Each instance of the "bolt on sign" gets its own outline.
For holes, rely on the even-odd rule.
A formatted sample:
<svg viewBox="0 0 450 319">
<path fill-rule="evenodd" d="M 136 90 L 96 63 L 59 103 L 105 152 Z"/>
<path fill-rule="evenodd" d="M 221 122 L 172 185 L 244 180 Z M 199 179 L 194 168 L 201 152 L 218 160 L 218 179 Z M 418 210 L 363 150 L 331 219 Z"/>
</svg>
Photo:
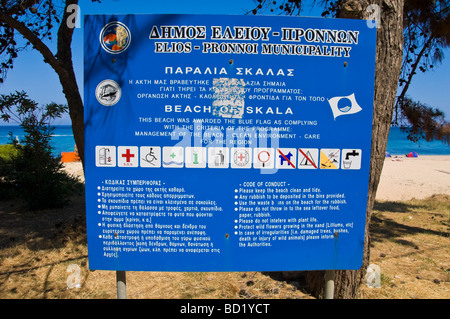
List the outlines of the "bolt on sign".
<svg viewBox="0 0 450 319">
<path fill-rule="evenodd" d="M 367 21 L 335 19 L 264 16 L 177 15 L 140 15 L 85 15 L 84 39 L 85 160 L 89 263 L 91 269 L 155 271 L 274 271 L 287 270 L 360 269 L 362 261 L 369 172 L 374 81 L 376 29 L 368 27 Z"/>
</svg>

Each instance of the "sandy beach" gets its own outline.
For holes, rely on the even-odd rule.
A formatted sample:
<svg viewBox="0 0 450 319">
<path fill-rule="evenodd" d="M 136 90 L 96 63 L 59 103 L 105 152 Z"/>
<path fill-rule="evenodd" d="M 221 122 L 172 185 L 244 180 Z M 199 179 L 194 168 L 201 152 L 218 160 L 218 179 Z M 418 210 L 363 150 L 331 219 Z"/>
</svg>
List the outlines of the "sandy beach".
<svg viewBox="0 0 450 319">
<path fill-rule="evenodd" d="M 394 201 L 398 200 L 423 199 L 434 194 L 445 194 L 450 195 L 450 156 L 420 156 L 416 158 L 410 158 L 403 156 L 393 156 L 385 159 L 376 199 Z M 71 163 L 64 163 L 65 170 L 74 175 L 79 176 L 81 180 L 84 180 L 81 162 L 73 162 Z"/>
<path fill-rule="evenodd" d="M 450 195 L 450 156 L 433 156 L 420 156 L 416 158 L 410 158 L 402 156 L 386 158 L 384 164 L 376 197 L 377 200 L 408 200 L 413 198 L 418 199 L 423 199 L 434 194 L 445 194 Z"/>
</svg>

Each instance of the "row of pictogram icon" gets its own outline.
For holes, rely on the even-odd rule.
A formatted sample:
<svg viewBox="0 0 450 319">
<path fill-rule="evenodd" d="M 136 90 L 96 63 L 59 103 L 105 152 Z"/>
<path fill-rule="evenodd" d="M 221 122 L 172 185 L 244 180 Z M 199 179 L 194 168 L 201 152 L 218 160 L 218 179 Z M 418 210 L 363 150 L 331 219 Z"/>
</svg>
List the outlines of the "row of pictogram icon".
<svg viewBox="0 0 450 319">
<path fill-rule="evenodd" d="M 192 147 L 128 146 L 96 146 L 95 153 L 96 167 L 122 167 L 165 168 L 230 168 L 285 169 L 361 169 L 362 149 L 341 149 L 295 148 L 260 148 Z"/>
</svg>

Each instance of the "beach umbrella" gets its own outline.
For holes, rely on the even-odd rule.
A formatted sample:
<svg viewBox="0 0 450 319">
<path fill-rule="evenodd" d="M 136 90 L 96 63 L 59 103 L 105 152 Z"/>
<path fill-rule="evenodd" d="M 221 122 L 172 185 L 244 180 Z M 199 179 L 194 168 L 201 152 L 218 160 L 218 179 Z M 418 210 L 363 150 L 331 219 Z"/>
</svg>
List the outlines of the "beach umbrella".
<svg viewBox="0 0 450 319">
<path fill-rule="evenodd" d="M 388 152 L 386 152 L 386 156 L 384 157 L 391 157 L 391 154 Z"/>
<path fill-rule="evenodd" d="M 413 151 L 414 152 L 411 152 L 405 156 L 409 157 L 418 157 L 418 156 L 417 152 Z"/>
</svg>

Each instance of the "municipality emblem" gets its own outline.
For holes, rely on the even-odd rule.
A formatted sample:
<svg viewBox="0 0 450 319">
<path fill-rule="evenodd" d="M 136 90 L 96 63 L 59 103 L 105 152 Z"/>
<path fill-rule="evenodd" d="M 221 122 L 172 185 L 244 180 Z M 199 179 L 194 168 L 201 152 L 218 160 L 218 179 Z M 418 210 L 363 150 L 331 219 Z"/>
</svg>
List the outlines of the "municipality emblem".
<svg viewBox="0 0 450 319">
<path fill-rule="evenodd" d="M 102 47 L 106 52 L 114 54 L 118 54 L 124 52 L 128 47 L 131 41 L 131 33 L 126 25 L 118 21 L 114 21 L 107 24 L 101 31 L 99 39 Z"/>
</svg>

